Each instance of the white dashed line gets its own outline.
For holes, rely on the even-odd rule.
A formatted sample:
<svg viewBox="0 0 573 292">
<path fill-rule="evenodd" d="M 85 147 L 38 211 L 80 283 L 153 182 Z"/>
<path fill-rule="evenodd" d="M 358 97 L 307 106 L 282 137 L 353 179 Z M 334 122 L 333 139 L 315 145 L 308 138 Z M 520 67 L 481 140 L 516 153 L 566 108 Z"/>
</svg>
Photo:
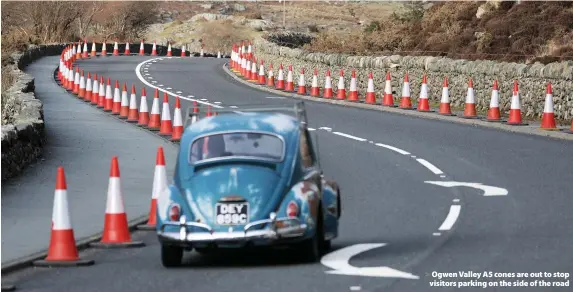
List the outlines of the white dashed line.
<svg viewBox="0 0 573 292">
<path fill-rule="evenodd" d="M 230 106 L 230 108 L 237 108 L 239 107 L 232 105 L 234 106 Z"/>
<path fill-rule="evenodd" d="M 181 91 L 176 91 L 177 94 L 181 94 L 183 92 Z"/>
<path fill-rule="evenodd" d="M 309 127 L 307 129 L 310 131 L 314 131 L 317 129 Z"/>
<path fill-rule="evenodd" d="M 350 291 L 359 291 L 361 290 L 361 286 L 350 286 Z"/>
<path fill-rule="evenodd" d="M 328 127 L 321 127 L 317 129 L 321 130 L 332 131 L 332 128 Z"/>
<path fill-rule="evenodd" d="M 433 232 L 433 236 L 439 236 L 442 234 L 438 232 L 435 232 L 434 234 Z"/>
<path fill-rule="evenodd" d="M 150 81 L 153 83 L 157 83 L 157 81 L 153 80 L 154 81 Z"/>
<path fill-rule="evenodd" d="M 170 87 L 165 88 L 168 90 L 169 90 L 173 89 Z"/>
<path fill-rule="evenodd" d="M 155 82 L 149 83 L 141 74 L 141 67 L 148 64 L 149 62 L 153 62 L 153 63 L 157 62 L 157 59 L 151 59 L 143 62 L 137 65 L 135 69 L 135 72 L 139 80 L 143 83 L 148 86 L 159 90 L 172 96 L 177 96 L 177 94 L 161 88 L 158 87 L 162 87 L 163 85 L 158 86 L 153 84 L 151 84 Z M 212 104 L 207 102 L 199 101 L 195 99 L 187 97 L 179 97 L 182 99 L 189 101 L 196 101 L 203 104 L 210 105 L 213 107 L 218 108 L 223 108 L 223 106 Z M 158 59 L 162 61 L 163 58 Z"/>
<path fill-rule="evenodd" d="M 416 158 L 416 156 L 415 155 L 411 155 L 411 158 Z"/>
<path fill-rule="evenodd" d="M 367 139 L 362 138 L 358 137 L 343 133 L 339 132 L 333 132 L 333 134 L 341 136 L 352 139 L 363 142 L 367 140 Z"/>
<path fill-rule="evenodd" d="M 419 161 L 418 162 L 427 168 L 435 174 L 439 175 L 442 174 L 443 174 L 443 172 L 435 166 L 429 162 L 423 159 L 419 158 L 415 160 Z"/>
<path fill-rule="evenodd" d="M 441 178 L 445 178 L 447 176 L 445 175 L 440 175 Z"/>
<path fill-rule="evenodd" d="M 149 76 L 150 77 L 146 77 L 149 79 L 153 79 L 153 77 Z"/>
<path fill-rule="evenodd" d="M 442 224 L 439 228 L 440 231 L 449 230 L 452 228 L 460 214 L 461 206 L 459 205 L 450 205 L 450 210 L 446 218 Z"/>
<path fill-rule="evenodd" d="M 157 85 L 160 87 L 161 87 L 165 86 L 162 84 Z"/>
<path fill-rule="evenodd" d="M 209 99 L 202 98 L 204 99 L 199 99 L 202 101 L 207 101 Z"/>
<path fill-rule="evenodd" d="M 190 95 L 187 96 L 190 98 L 194 98 L 196 96 Z"/>
<path fill-rule="evenodd" d="M 386 148 L 399 153 L 403 155 L 410 155 L 410 153 L 401 149 L 388 145 L 379 143 L 377 143 L 374 145 Z"/>
<path fill-rule="evenodd" d="M 216 104 L 221 104 L 221 102 L 217 101 L 218 102 L 213 102 Z"/>
<path fill-rule="evenodd" d="M 461 200 L 457 199 L 453 199 L 454 204 L 455 203 L 457 203 Z"/>
</svg>

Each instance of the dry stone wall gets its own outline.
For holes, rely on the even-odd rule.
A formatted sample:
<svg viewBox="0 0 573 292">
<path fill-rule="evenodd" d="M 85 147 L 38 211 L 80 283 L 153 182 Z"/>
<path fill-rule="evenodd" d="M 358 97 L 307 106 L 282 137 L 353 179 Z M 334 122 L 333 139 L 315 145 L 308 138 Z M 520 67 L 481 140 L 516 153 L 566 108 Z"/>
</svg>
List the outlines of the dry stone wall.
<svg viewBox="0 0 573 292">
<path fill-rule="evenodd" d="M 334 91 L 336 90 L 340 68 L 344 70 L 345 86 L 348 91 L 352 69 L 356 69 L 358 89 L 362 99 L 366 91 L 369 71 L 373 73 L 375 89 L 379 101 L 383 95 L 386 73 L 391 72 L 395 102 L 398 103 L 401 95 L 404 75 L 408 72 L 413 101 L 418 98 L 423 74 L 427 74 L 430 100 L 438 104 L 441 97 L 443 79 L 448 77 L 451 106 L 462 107 L 465 101 L 468 83 L 468 78 L 472 77 L 478 110 L 488 110 L 493 82 L 498 79 L 500 94 L 500 106 L 502 111 L 509 112 L 514 79 L 518 80 L 520 92 L 522 111 L 525 117 L 532 118 L 541 117 L 543 111 L 547 81 L 552 83 L 554 108 L 556 118 L 570 122 L 573 117 L 573 61 L 546 64 L 536 63 L 531 65 L 502 62 L 457 60 L 441 57 L 393 56 L 354 56 L 338 54 L 309 53 L 302 50 L 283 47 L 260 38 L 253 41 L 255 58 L 264 60 L 267 67 L 272 62 L 276 79 L 279 64 L 283 64 L 285 71 L 285 79 L 288 65 L 293 65 L 293 82 L 298 82 L 300 69 L 305 67 L 305 79 L 307 86 L 311 84 L 313 71 L 316 67 L 319 72 L 319 87 L 323 87 L 325 73 L 330 67 Z"/>
</svg>

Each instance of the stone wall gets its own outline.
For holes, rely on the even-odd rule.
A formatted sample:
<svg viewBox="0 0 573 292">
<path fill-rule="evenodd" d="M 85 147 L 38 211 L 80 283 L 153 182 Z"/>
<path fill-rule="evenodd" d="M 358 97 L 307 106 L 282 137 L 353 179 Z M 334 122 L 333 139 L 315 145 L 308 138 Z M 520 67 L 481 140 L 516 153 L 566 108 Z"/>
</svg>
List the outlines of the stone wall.
<svg viewBox="0 0 573 292">
<path fill-rule="evenodd" d="M 44 56 L 60 55 L 66 45 L 62 44 L 33 46 L 23 53 L 14 54 L 11 58 L 15 61 L 11 66 L 16 81 L 3 95 L 3 111 L 8 110 L 11 123 L 1 126 L 1 141 L 2 151 L 1 155 L 2 181 L 17 176 L 29 165 L 38 159 L 42 153 L 42 149 L 46 142 L 42 103 L 35 95 L 34 78 L 22 71 L 27 65 Z M 160 45 L 156 45 L 158 55 L 166 55 L 168 47 Z M 130 44 L 130 51 L 133 55 L 139 53 L 139 44 Z M 144 44 L 144 50 L 146 54 L 151 54 L 153 44 Z M 179 56 L 182 51 L 178 48 L 172 47 L 172 56 Z M 113 52 L 113 44 L 106 44 L 106 49 L 109 55 Z M 118 47 L 121 55 L 125 49 L 125 44 L 119 44 Z M 216 57 L 217 53 L 205 53 L 204 57 Z M 101 52 L 102 44 L 96 44 L 96 51 Z M 199 52 L 193 52 L 192 56 L 199 56 Z M 54 70 L 58 67 L 58 63 L 54 63 Z M 91 42 L 87 47 L 91 52 Z"/>
<path fill-rule="evenodd" d="M 356 68 L 358 89 L 362 99 L 366 90 L 369 72 L 373 72 L 375 90 L 379 100 L 383 95 L 386 71 L 391 73 L 395 100 L 397 104 L 401 95 L 404 74 L 408 72 L 410 81 L 411 95 L 414 101 L 418 98 L 423 74 L 427 73 L 430 100 L 439 104 L 444 77 L 448 76 L 451 105 L 459 108 L 464 105 L 467 90 L 468 78 L 472 77 L 478 110 L 488 110 L 493 82 L 497 78 L 500 89 L 500 106 L 505 113 L 509 111 L 514 79 L 518 79 L 523 115 L 529 118 L 542 117 L 547 82 L 552 82 L 555 117 L 569 122 L 573 116 L 573 61 L 562 62 L 545 65 L 537 63 L 531 65 L 490 61 L 478 61 L 456 60 L 440 57 L 388 56 L 355 56 L 306 52 L 300 49 L 285 48 L 260 38 L 253 41 L 255 57 L 265 60 L 266 70 L 271 62 L 275 70 L 275 79 L 279 64 L 283 64 L 285 71 L 285 79 L 288 65 L 293 65 L 293 79 L 296 85 L 301 67 L 305 69 L 305 78 L 307 86 L 311 84 L 314 67 L 319 71 L 319 86 L 323 88 L 325 71 L 330 67 L 334 91 L 337 87 L 339 70 L 344 69 L 345 85 L 348 91 L 352 69 Z"/>
</svg>

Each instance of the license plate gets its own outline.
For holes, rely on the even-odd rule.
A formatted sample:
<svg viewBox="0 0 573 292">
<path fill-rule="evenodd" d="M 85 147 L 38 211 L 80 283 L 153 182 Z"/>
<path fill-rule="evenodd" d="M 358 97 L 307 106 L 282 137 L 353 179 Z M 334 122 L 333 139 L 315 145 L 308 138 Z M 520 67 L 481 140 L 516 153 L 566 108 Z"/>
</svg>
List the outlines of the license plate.
<svg viewBox="0 0 573 292">
<path fill-rule="evenodd" d="M 243 225 L 248 223 L 249 206 L 248 203 L 217 203 L 216 206 L 216 223 L 219 225 Z"/>
</svg>

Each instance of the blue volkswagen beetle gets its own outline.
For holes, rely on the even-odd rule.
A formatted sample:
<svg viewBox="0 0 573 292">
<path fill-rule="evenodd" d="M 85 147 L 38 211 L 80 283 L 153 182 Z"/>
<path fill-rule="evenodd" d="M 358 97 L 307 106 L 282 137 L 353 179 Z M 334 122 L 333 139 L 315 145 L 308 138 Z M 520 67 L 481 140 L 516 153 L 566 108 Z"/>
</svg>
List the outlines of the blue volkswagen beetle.
<svg viewBox="0 0 573 292">
<path fill-rule="evenodd" d="M 254 108 L 223 112 L 215 116 L 203 118 L 186 127 L 181 140 L 179 153 L 172 183 L 160 194 L 157 204 L 157 233 L 161 246 L 161 260 L 164 267 L 173 267 L 181 264 L 184 251 L 196 250 L 202 254 L 223 248 L 235 248 L 286 245 L 295 248 L 304 261 L 317 262 L 323 253 L 330 249 L 330 241 L 338 236 L 338 224 L 341 214 L 340 190 L 337 184 L 324 178 L 312 140 L 307 128 L 305 106 L 301 101 L 290 108 L 291 115 L 282 112 L 286 108 Z M 194 113 L 187 116 L 195 119 Z"/>
</svg>

